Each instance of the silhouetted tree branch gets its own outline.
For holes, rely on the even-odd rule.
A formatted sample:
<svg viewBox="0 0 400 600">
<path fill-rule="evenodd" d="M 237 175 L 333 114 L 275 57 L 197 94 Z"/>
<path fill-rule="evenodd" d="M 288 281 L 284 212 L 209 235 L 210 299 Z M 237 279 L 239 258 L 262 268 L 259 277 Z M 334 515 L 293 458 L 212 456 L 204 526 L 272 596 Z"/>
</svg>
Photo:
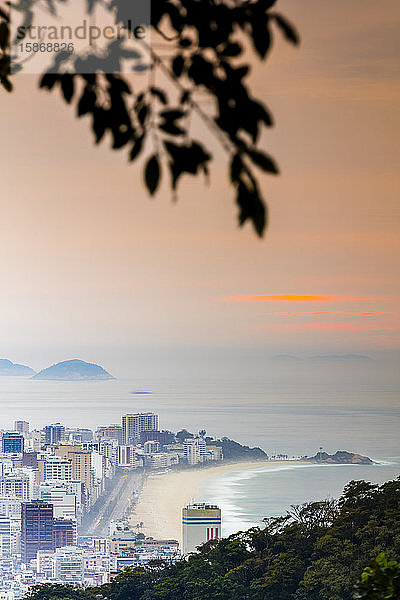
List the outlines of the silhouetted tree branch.
<svg viewBox="0 0 400 600">
<path fill-rule="evenodd" d="M 273 35 L 277 30 L 291 43 L 298 44 L 298 36 L 292 25 L 273 8 L 277 0 L 153 0 L 151 6 L 152 46 L 143 40 L 132 49 L 124 38 L 108 43 L 107 56 L 100 56 L 94 48 L 83 56 L 73 56 L 67 52 L 58 54 L 50 71 L 41 76 L 40 87 L 49 91 L 60 90 L 63 99 L 69 104 L 75 104 L 77 117 L 89 116 L 96 145 L 109 135 L 112 149 L 126 149 L 130 162 L 142 158 L 144 162 L 144 182 L 151 196 L 157 192 L 164 172 L 169 173 L 171 187 L 174 193 L 183 174 L 208 176 L 212 155 L 207 142 L 211 135 L 218 141 L 227 157 L 228 175 L 239 210 L 239 224 L 252 223 L 258 235 L 263 235 L 267 221 L 267 211 L 258 180 L 258 170 L 270 174 L 278 174 L 276 161 L 259 146 L 262 129 L 274 125 L 271 113 L 262 101 L 253 97 L 248 82 L 250 67 L 244 60 L 252 53 L 264 61 L 271 49 Z M 1 9 L 1 35 L 0 82 L 6 90 L 11 91 L 12 86 L 9 76 L 9 21 L 7 6 Z M 99 5 L 106 5 L 116 24 L 128 22 L 132 5 L 125 0 L 111 0 L 108 4 L 100 0 L 86 0 L 86 12 L 92 16 Z M 24 0 L 22 10 L 33 13 L 35 0 Z M 120 72 L 127 61 L 131 63 L 134 77 Z M 49 10 L 54 11 L 61 0 L 48 0 Z M 194 131 L 201 128 L 201 139 L 197 139 Z M 150 74 L 143 84 L 142 71 Z"/>
</svg>

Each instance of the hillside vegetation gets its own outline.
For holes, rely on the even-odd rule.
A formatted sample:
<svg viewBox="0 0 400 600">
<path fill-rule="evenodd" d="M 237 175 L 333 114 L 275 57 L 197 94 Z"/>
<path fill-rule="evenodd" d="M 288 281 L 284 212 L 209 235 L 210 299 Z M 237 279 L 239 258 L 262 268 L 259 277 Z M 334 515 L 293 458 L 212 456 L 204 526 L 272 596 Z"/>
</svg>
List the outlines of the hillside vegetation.
<svg viewBox="0 0 400 600">
<path fill-rule="evenodd" d="M 265 527 L 237 533 L 219 541 L 211 541 L 201 547 L 200 552 L 173 565 L 153 564 L 146 568 L 126 570 L 109 584 L 85 590 L 75 590 L 71 587 L 46 585 L 33 589 L 27 597 L 31 600 L 93 600 L 101 596 L 104 600 L 351 600 L 356 597 L 377 600 L 387 598 L 398 599 L 400 594 L 398 561 L 400 544 L 400 478 L 380 486 L 361 481 L 351 481 L 338 501 L 329 500 L 296 506 L 284 517 L 265 519 Z M 371 568 L 364 572 L 361 585 L 361 573 L 371 562 Z"/>
</svg>

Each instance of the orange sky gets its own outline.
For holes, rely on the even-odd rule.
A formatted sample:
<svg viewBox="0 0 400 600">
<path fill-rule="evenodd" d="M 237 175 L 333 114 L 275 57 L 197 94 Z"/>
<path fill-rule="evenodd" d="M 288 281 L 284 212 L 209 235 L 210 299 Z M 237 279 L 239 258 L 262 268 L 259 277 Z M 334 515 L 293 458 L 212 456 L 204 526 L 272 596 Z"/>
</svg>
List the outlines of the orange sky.
<svg viewBox="0 0 400 600">
<path fill-rule="evenodd" d="M 268 103 L 277 126 L 262 138 L 266 149 L 278 160 L 282 176 L 261 179 L 270 208 L 270 225 L 265 239 L 258 241 L 250 227 L 238 231 L 232 191 L 228 188 L 225 163 L 217 152 L 209 188 L 190 178 L 181 186 L 178 203 L 173 205 L 166 185 L 154 199 L 147 198 L 137 167 L 128 166 L 124 154 L 93 146 L 86 119 L 77 121 L 70 109 L 55 96 L 38 91 L 35 76 L 19 76 L 14 94 L 0 97 L 2 156 L 0 244 L 0 322 L 1 356 L 42 366 L 42 362 L 75 356 L 101 362 L 106 349 L 134 346 L 259 346 L 269 353 L 358 352 L 368 353 L 399 348 L 399 190 L 400 118 L 399 40 L 400 10 L 398 0 L 385 0 L 384 7 L 373 0 L 348 0 L 345 4 L 312 0 L 279 0 L 278 7 L 297 25 L 303 40 L 298 50 L 278 40 L 268 65 L 254 68 L 254 91 Z"/>
</svg>

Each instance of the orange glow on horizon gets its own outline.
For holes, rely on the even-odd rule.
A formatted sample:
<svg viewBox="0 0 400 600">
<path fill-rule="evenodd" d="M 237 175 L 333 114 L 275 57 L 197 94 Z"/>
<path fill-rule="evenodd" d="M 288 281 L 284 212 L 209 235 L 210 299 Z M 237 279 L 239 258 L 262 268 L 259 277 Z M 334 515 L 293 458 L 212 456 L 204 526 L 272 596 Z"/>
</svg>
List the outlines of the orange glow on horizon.
<svg viewBox="0 0 400 600">
<path fill-rule="evenodd" d="M 280 315 L 285 316 L 304 316 L 327 315 L 334 315 L 355 316 L 367 316 L 384 315 L 391 314 L 385 311 L 363 312 L 356 312 L 336 311 L 327 311 L 305 312 L 280 313 Z"/>
<path fill-rule="evenodd" d="M 303 331 L 316 330 L 338 332 L 372 332 L 397 331 L 397 328 L 389 327 L 384 327 L 365 325 L 361 325 L 350 323 L 336 322 L 338 323 L 332 323 L 324 322 L 326 323 L 311 322 L 309 323 L 285 323 L 281 324 L 277 323 L 266 324 L 262 325 L 262 329 L 272 329 L 280 331 Z"/>
<path fill-rule="evenodd" d="M 366 297 L 344 296 L 328 295 L 306 295 L 284 294 L 276 294 L 274 295 L 257 295 L 235 296 L 229 296 L 221 299 L 225 301 L 240 302 L 317 302 L 340 302 L 363 301 L 367 301 L 373 299 Z"/>
</svg>

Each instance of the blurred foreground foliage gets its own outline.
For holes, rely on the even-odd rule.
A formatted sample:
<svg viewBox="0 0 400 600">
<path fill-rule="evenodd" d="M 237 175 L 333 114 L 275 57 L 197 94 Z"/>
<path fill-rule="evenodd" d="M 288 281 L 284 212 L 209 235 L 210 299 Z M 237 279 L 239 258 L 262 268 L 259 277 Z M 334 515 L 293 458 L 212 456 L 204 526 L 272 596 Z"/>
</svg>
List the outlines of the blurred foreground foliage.
<svg viewBox="0 0 400 600">
<path fill-rule="evenodd" d="M 127 46 L 128 40 L 114 40 L 108 44 L 108 56 L 101 58 L 93 50 L 72 59 L 68 52 L 58 53 L 53 66 L 41 79 L 40 87 L 49 91 L 59 90 L 64 101 L 74 105 L 77 117 L 89 117 L 96 144 L 108 137 L 114 150 L 124 149 L 130 161 L 143 157 L 143 179 L 150 195 L 156 194 L 166 171 L 174 198 L 179 179 L 185 174 L 208 176 L 212 159 L 210 144 L 215 139 L 225 152 L 229 184 L 233 189 L 239 212 L 239 225 L 250 221 L 258 235 L 263 235 L 267 222 L 267 211 L 259 180 L 261 173 L 278 174 L 276 161 L 260 145 L 262 131 L 273 125 L 273 118 L 264 101 L 254 97 L 249 85 L 250 63 L 256 59 L 263 61 L 269 55 L 276 32 L 291 43 L 298 44 L 298 35 L 292 24 L 275 9 L 276 0 L 151 0 L 151 45 L 143 42 L 139 52 Z M 0 86 L 10 93 L 13 83 L 9 73 L 13 42 L 9 40 L 9 2 L 0 0 Z M 116 25 L 125 24 L 131 16 L 132 6 L 125 0 L 81 0 L 85 5 L 87 14 L 92 18 L 98 6 L 108 7 Z M 13 10 L 23 13 L 25 26 L 34 25 L 36 4 L 55 14 L 59 6 L 73 0 L 14 0 Z M 126 61 L 131 61 L 130 73 L 126 74 L 122 67 Z"/>
</svg>

